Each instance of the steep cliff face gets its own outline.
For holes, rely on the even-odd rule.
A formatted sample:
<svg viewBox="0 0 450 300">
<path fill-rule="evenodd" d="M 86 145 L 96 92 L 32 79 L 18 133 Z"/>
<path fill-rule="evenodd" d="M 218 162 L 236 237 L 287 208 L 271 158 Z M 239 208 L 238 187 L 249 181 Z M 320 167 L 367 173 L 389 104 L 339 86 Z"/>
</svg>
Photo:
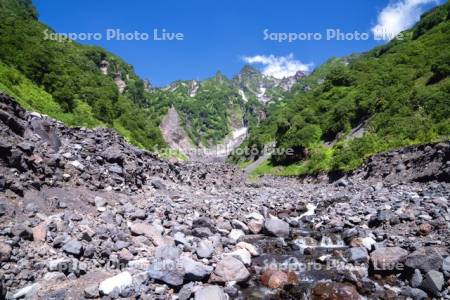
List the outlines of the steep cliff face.
<svg viewBox="0 0 450 300">
<path fill-rule="evenodd" d="M 200 150 L 204 152 L 202 156 L 213 157 L 221 159 L 241 144 L 245 138 L 249 128 L 255 126 L 265 117 L 268 106 L 282 99 L 285 91 L 289 90 L 304 74 L 300 72 L 289 78 L 279 79 L 262 74 L 259 70 L 248 65 L 243 68 L 241 72 L 230 80 L 218 71 L 214 77 L 201 81 L 196 80 L 188 81 L 176 81 L 165 88 L 161 89 L 172 102 L 172 107 L 165 116 L 160 127 L 166 143 L 172 147 L 185 153 Z M 197 155 L 187 155 L 192 158 Z"/>
</svg>

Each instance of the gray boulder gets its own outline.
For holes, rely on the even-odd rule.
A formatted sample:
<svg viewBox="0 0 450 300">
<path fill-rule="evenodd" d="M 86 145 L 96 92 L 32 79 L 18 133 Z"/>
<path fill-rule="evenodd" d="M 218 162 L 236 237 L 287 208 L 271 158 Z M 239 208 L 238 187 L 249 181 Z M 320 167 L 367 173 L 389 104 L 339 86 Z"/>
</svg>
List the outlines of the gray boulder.
<svg viewBox="0 0 450 300">
<path fill-rule="evenodd" d="M 429 272 L 431 270 L 439 270 L 443 263 L 443 258 L 439 252 L 435 249 L 431 247 L 421 248 L 408 255 L 405 260 L 405 265 L 410 268 L 414 269 L 418 269 L 425 273 Z"/>
<path fill-rule="evenodd" d="M 426 274 L 422 283 L 422 288 L 435 296 L 439 297 L 445 282 L 444 277 L 444 275 L 440 272 L 433 270 L 431 270 Z"/>
<path fill-rule="evenodd" d="M 231 256 L 225 256 L 222 260 L 218 262 L 214 271 L 211 275 L 210 280 L 213 282 L 228 282 L 232 281 L 241 282 L 246 281 L 250 276 L 249 272 L 241 261 Z"/>
<path fill-rule="evenodd" d="M 270 234 L 277 237 L 288 237 L 289 235 L 289 224 L 279 219 L 275 218 L 265 219 L 264 226 L 265 230 Z"/>
</svg>

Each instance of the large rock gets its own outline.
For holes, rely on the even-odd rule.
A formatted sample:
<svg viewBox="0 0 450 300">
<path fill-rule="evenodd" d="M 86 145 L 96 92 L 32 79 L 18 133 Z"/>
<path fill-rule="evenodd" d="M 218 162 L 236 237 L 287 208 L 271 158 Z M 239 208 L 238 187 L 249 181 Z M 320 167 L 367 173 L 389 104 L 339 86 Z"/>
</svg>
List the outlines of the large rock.
<svg viewBox="0 0 450 300">
<path fill-rule="evenodd" d="M 439 297 L 440 296 L 440 292 L 442 289 L 445 283 L 444 276 L 442 273 L 434 270 L 431 270 L 426 274 L 422 283 L 422 288 L 435 296 Z"/>
<path fill-rule="evenodd" d="M 205 265 L 202 263 L 193 260 L 193 259 L 186 257 L 182 257 L 179 262 L 181 262 L 179 264 L 184 270 L 185 275 L 185 279 L 188 281 L 200 281 L 204 279 L 209 276 L 212 272 L 213 271 L 213 267 Z"/>
<path fill-rule="evenodd" d="M 131 224 L 130 229 L 131 233 L 134 235 L 143 235 L 150 239 L 156 246 L 159 246 L 164 244 L 164 240 L 161 234 L 161 231 L 156 227 L 150 224 L 138 222 L 136 223 Z"/>
<path fill-rule="evenodd" d="M 277 237 L 288 237 L 289 235 L 289 224 L 279 219 L 275 218 L 270 218 L 265 220 L 264 225 L 265 230 L 270 234 Z"/>
<path fill-rule="evenodd" d="M 14 299 L 19 299 L 23 298 L 28 299 L 37 299 L 37 294 L 40 288 L 40 286 L 38 283 L 34 283 L 32 284 L 20 289 L 13 294 L 12 297 Z"/>
<path fill-rule="evenodd" d="M 212 282 L 228 282 L 232 281 L 241 282 L 245 281 L 249 278 L 250 274 L 249 272 L 241 261 L 231 256 L 225 256 L 222 260 L 218 262 L 215 269 L 210 278 Z"/>
<path fill-rule="evenodd" d="M 179 264 L 180 254 L 181 254 L 179 249 L 175 247 L 171 246 L 159 246 L 156 250 L 154 260 L 150 266 L 148 271 L 149 277 L 164 282 L 169 285 L 177 287 L 182 285 L 184 280 L 185 272 L 184 268 Z"/>
<path fill-rule="evenodd" d="M 65 244 L 64 244 L 63 248 L 62 248 L 64 252 L 75 255 L 75 256 L 79 256 L 82 254 L 83 248 L 82 243 L 76 240 L 70 240 Z"/>
<path fill-rule="evenodd" d="M 408 251 L 405 250 L 399 247 L 386 247 L 377 249 L 371 253 L 370 257 L 373 267 L 375 271 L 385 271 L 398 272 L 402 271 L 404 267 L 402 263 L 403 259 L 408 255 Z"/>
<path fill-rule="evenodd" d="M 431 270 L 439 270 L 443 263 L 443 258 L 439 252 L 435 249 L 431 247 L 421 248 L 408 255 L 405 260 L 405 265 L 410 268 L 414 269 L 418 269 L 425 273 L 429 272 Z"/>
<path fill-rule="evenodd" d="M 219 286 L 211 285 L 212 286 L 207 286 L 202 288 L 195 292 L 195 300 L 226 300 L 228 299 L 228 295 L 224 293 L 223 289 Z"/>
<path fill-rule="evenodd" d="M 116 288 L 119 293 L 119 294 L 125 289 L 132 286 L 132 277 L 130 273 L 126 271 L 119 274 L 115 276 L 109 278 L 101 282 L 99 286 L 99 292 L 103 295 L 108 295 L 114 291 Z"/>
<path fill-rule="evenodd" d="M 428 296 L 426 292 L 422 290 L 417 288 L 405 287 L 401 289 L 400 295 L 408 297 L 414 300 L 423 300 L 428 299 Z"/>
</svg>

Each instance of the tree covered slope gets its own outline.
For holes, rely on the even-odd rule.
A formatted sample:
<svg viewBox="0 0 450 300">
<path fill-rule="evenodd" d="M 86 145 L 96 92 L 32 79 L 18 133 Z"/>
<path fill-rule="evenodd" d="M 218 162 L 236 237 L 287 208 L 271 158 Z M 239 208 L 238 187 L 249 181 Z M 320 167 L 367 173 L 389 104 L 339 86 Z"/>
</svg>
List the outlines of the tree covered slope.
<svg viewBox="0 0 450 300">
<path fill-rule="evenodd" d="M 424 14 L 416 25 L 408 31 L 408 38 L 401 40 L 394 40 L 369 52 L 340 59 L 331 59 L 307 77 L 302 78 L 284 100 L 276 105 L 261 126 L 253 129 L 242 147 L 262 149 L 268 142 L 274 142 L 279 149 L 294 149 L 294 155 L 286 155 L 280 151 L 261 167 L 259 171 L 280 174 L 293 175 L 333 170 L 347 171 L 359 166 L 367 156 L 392 148 L 418 143 L 423 143 L 447 137 L 450 133 L 450 4 L 447 3 Z M 235 155 L 229 160 L 240 163 L 257 158 L 255 156 Z M 354 129 L 358 127 L 362 128 L 356 135 Z"/>
</svg>

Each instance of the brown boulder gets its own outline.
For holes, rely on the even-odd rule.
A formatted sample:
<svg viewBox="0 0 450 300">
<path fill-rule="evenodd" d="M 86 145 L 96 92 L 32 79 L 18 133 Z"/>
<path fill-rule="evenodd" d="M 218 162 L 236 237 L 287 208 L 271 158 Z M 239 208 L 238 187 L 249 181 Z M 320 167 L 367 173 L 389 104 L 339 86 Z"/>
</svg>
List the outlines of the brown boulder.
<svg viewBox="0 0 450 300">
<path fill-rule="evenodd" d="M 273 289 L 281 288 L 286 285 L 289 284 L 296 284 L 298 283 L 298 279 L 296 274 L 292 272 L 284 272 L 276 270 L 270 269 L 269 269 L 264 271 L 264 272 L 261 276 L 261 282 L 266 286 Z"/>
<path fill-rule="evenodd" d="M 340 283 L 334 282 L 321 282 L 314 287 L 312 291 L 312 299 L 315 300 L 358 300 L 362 298 L 358 293 L 354 286 L 347 284 Z"/>
</svg>

